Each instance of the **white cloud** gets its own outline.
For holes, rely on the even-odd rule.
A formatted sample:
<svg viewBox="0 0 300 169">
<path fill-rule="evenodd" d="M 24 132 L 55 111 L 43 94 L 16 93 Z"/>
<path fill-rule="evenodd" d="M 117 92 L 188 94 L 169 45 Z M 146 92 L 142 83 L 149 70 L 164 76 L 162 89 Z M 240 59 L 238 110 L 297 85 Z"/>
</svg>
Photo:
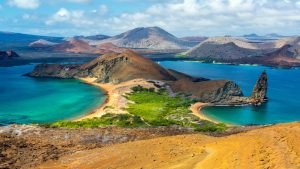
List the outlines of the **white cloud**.
<svg viewBox="0 0 300 169">
<path fill-rule="evenodd" d="M 179 36 L 194 35 L 226 35 L 224 34 L 238 35 L 246 33 L 269 33 L 273 32 L 285 34 L 300 34 L 300 30 L 294 28 L 300 27 L 300 0 L 247 0 L 170 0 L 162 1 L 150 0 L 157 2 L 142 11 L 132 12 L 125 12 L 117 16 L 103 15 L 109 12 L 107 6 L 103 5 L 94 10 L 87 12 L 81 10 L 73 11 L 62 8 L 46 20 L 46 25 L 68 24 L 74 28 L 79 28 L 77 33 L 82 34 L 82 29 L 89 33 L 93 30 L 102 31 L 102 33 L 115 34 L 137 27 L 146 26 L 159 26 Z M 76 0 L 80 2 L 85 0 Z"/>
<path fill-rule="evenodd" d="M 119 16 L 107 19 L 106 22 L 112 29 L 119 32 L 139 26 L 159 26 L 177 34 L 182 35 L 199 34 L 210 35 L 239 34 L 251 32 L 263 33 L 280 31 L 284 33 L 288 31 L 295 32 L 295 27 L 300 27 L 300 9 L 299 0 L 290 0 L 286 1 L 280 0 L 262 0 L 258 1 L 254 0 L 178 0 L 165 3 L 159 3 L 151 6 L 144 11 L 132 13 L 124 13 Z"/>
<path fill-rule="evenodd" d="M 28 9 L 34 9 L 38 8 L 40 4 L 39 0 L 8 0 L 8 4 L 11 6 L 15 6 L 19 8 Z"/>
<path fill-rule="evenodd" d="M 78 10 L 70 11 L 64 8 L 61 8 L 45 22 L 48 25 L 52 25 L 58 23 L 64 23 L 71 24 L 78 27 L 85 25 L 91 25 L 92 23 L 93 22 L 88 20 L 90 19 L 85 18 L 84 14 L 85 12 L 81 10 Z"/>
</svg>

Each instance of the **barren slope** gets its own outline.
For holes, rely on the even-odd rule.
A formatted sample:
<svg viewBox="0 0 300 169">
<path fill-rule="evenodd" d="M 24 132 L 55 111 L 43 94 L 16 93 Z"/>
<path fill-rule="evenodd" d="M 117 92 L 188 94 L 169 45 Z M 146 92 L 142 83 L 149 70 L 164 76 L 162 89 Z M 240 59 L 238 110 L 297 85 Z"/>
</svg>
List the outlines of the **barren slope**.
<svg viewBox="0 0 300 169">
<path fill-rule="evenodd" d="M 249 169 L 262 168 L 295 169 L 300 168 L 300 122 L 295 123 L 279 124 L 274 126 L 258 129 L 244 133 L 223 137 L 212 137 L 199 134 L 174 136 L 170 137 L 164 137 L 141 141 L 130 142 L 92 150 L 83 151 L 61 158 L 57 161 L 51 161 L 44 164 L 38 168 L 83 168 L 87 169 L 92 168 L 124 168 L 128 169 L 135 168 L 153 168 L 157 169 L 174 168 L 180 169 L 193 168 L 216 168 L 220 169 L 237 168 Z"/>
</svg>

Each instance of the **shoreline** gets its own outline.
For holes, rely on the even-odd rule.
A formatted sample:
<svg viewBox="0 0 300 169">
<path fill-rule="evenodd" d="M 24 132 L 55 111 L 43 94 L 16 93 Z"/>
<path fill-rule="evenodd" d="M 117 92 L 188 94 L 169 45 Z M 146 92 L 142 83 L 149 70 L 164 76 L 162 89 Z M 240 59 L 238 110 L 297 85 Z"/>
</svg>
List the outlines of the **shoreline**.
<svg viewBox="0 0 300 169">
<path fill-rule="evenodd" d="M 81 81 L 86 84 L 94 86 L 101 89 L 104 93 L 105 96 L 106 94 L 106 97 L 103 103 L 98 106 L 100 107 L 98 107 L 86 114 L 80 117 L 73 119 L 75 121 L 80 121 L 86 119 L 97 117 L 102 117 L 100 116 L 104 115 L 103 111 L 106 106 L 110 101 L 109 87 L 108 84 L 102 84 L 94 82 L 97 79 L 91 78 L 79 78 L 77 79 Z"/>
<path fill-rule="evenodd" d="M 138 85 L 148 88 L 155 88 L 155 86 L 151 83 L 150 83 L 143 79 L 136 79 L 116 84 L 108 83 L 97 83 L 95 82 L 96 78 L 76 78 L 86 84 L 92 85 L 99 88 L 104 91 L 105 94 L 107 98 L 105 100 L 101 105 L 88 113 L 80 117 L 74 118 L 73 121 L 79 121 L 96 117 L 100 117 L 105 114 L 111 113 L 112 114 L 125 114 L 129 113 L 126 110 L 127 105 L 128 101 L 125 97 L 123 97 L 126 93 L 130 93 L 131 92 L 131 88 Z"/>
<path fill-rule="evenodd" d="M 72 120 L 77 121 L 79 121 L 96 117 L 100 117 L 105 114 L 109 113 L 116 114 L 124 114 L 129 113 L 125 110 L 128 100 L 122 96 L 125 94 L 131 92 L 131 87 L 138 85 L 140 85 L 146 87 L 154 87 L 153 84 L 149 83 L 146 80 L 142 79 L 137 79 L 117 84 L 105 83 L 99 83 L 93 82 L 97 79 L 95 78 L 79 78 L 77 79 L 81 81 L 84 83 L 95 86 L 95 87 L 99 88 L 103 91 L 106 96 L 106 98 L 104 102 L 98 107 L 86 114 L 80 117 L 75 118 Z M 203 120 L 206 120 L 215 123 L 221 123 L 221 122 L 208 117 L 204 115 L 201 109 L 207 106 L 211 106 L 213 104 L 209 103 L 197 102 L 196 103 L 191 105 L 190 108 L 193 114 Z M 226 125 L 230 126 L 234 126 L 236 125 L 228 124 L 230 123 L 225 123 Z"/>
<path fill-rule="evenodd" d="M 212 105 L 210 103 L 196 102 L 196 103 L 190 106 L 190 110 L 194 113 L 193 114 L 203 120 L 205 120 L 215 123 L 221 123 L 213 119 L 209 118 L 202 113 L 201 110 L 203 108 L 207 106 L 208 106 Z"/>
<path fill-rule="evenodd" d="M 204 113 L 200 110 L 204 108 L 204 107 L 211 106 L 213 105 L 210 103 L 196 102 L 195 104 L 191 105 L 190 109 L 193 113 L 196 116 L 203 120 L 205 120 L 218 124 L 218 123 L 222 123 L 222 122 L 216 120 L 208 117 L 206 115 L 202 114 Z M 223 123 L 225 124 L 228 126 L 244 126 L 242 125 L 236 125 L 228 123 Z"/>
</svg>

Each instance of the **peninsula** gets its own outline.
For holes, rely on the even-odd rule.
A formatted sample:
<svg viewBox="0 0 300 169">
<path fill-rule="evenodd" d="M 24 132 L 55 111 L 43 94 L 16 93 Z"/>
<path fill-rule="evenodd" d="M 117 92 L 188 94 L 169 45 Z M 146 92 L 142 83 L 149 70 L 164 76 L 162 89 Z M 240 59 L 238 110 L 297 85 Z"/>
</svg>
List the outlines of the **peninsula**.
<svg viewBox="0 0 300 169">
<path fill-rule="evenodd" d="M 93 113 L 86 117 L 100 117 L 105 114 L 110 113 L 116 114 L 121 113 L 121 114 L 126 113 L 125 109 L 128 101 L 123 96 L 131 92 L 133 87 L 138 86 L 145 88 L 152 88 L 157 91 L 163 89 L 167 91 L 168 95 L 172 97 L 179 96 L 182 98 L 193 100 L 195 102 L 209 103 L 211 105 L 234 105 L 253 104 L 258 105 L 266 101 L 267 83 L 267 77 L 266 72 L 263 72 L 256 84 L 253 90 L 252 96 L 246 97 L 243 94 L 240 87 L 232 81 L 226 80 L 211 80 L 201 77 L 192 77 L 183 73 L 161 67 L 160 65 L 146 58 L 131 50 L 127 50 L 122 53 L 108 53 L 89 62 L 84 64 L 43 64 L 37 65 L 33 71 L 26 75 L 33 77 L 70 78 L 75 78 L 104 89 L 108 95 L 108 101 Z M 103 109 L 106 107 L 113 107 L 113 109 Z"/>
</svg>

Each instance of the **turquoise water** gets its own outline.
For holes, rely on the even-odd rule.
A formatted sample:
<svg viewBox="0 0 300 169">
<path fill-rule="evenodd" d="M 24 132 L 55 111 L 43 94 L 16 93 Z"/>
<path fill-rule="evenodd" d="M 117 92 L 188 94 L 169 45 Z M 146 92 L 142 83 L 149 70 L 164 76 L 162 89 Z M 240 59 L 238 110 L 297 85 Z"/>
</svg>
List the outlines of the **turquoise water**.
<svg viewBox="0 0 300 169">
<path fill-rule="evenodd" d="M 284 122 L 300 121 L 300 69 L 278 69 L 261 66 L 239 66 L 233 65 L 211 64 L 196 62 L 170 61 L 159 62 L 164 67 L 170 68 L 189 74 L 189 75 L 206 77 L 212 79 L 229 79 L 234 81 L 240 85 L 245 95 L 249 96 L 257 79 L 263 70 L 267 70 L 269 87 L 268 92 L 269 101 L 261 106 L 257 107 L 253 106 L 235 107 L 232 106 L 228 107 L 207 107 L 203 109 L 203 113 L 207 116 L 211 118 L 222 122 L 241 125 L 270 124 Z"/>
<path fill-rule="evenodd" d="M 15 123 L 22 124 L 48 122 L 53 122 L 59 120 L 68 119 L 81 116 L 91 111 L 100 105 L 106 99 L 102 91 L 95 87 L 88 85 L 76 80 L 64 80 L 58 79 L 36 78 L 25 77 L 21 75 L 30 72 L 34 66 L 32 65 L 25 65 L 27 66 L 5 67 L 0 67 L 0 125 L 5 125 Z"/>
</svg>

